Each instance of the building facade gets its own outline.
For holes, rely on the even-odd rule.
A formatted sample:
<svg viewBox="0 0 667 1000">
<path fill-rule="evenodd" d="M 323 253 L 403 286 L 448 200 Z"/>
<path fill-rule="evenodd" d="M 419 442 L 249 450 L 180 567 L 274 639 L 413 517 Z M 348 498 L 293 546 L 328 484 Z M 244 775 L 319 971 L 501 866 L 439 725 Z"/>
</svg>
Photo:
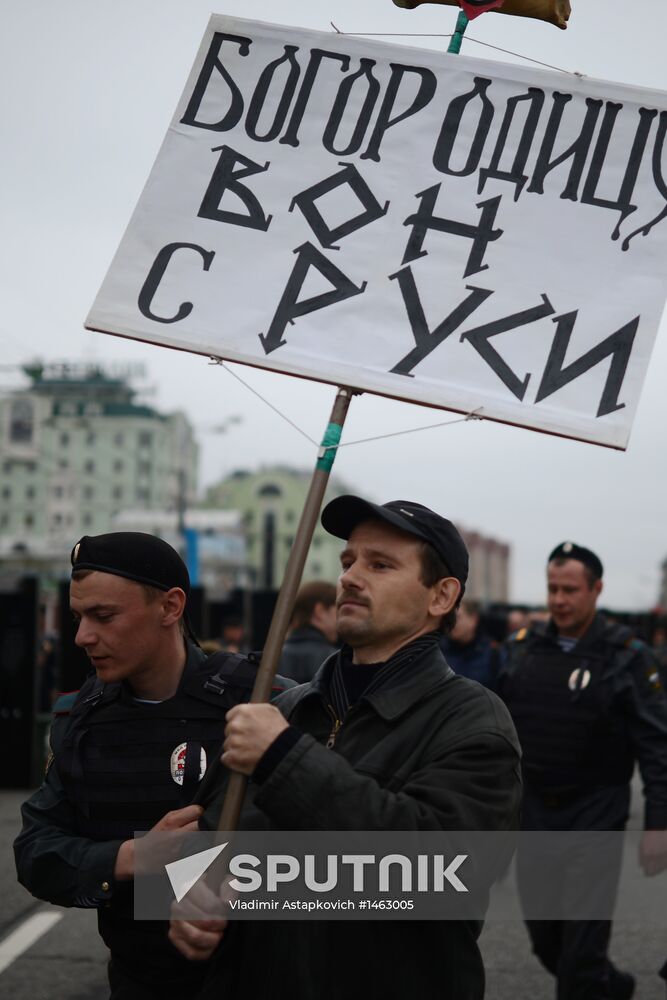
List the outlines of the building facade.
<svg viewBox="0 0 667 1000">
<path fill-rule="evenodd" d="M 506 604 L 510 599 L 509 587 L 510 567 L 510 546 L 494 538 L 481 535 L 477 532 L 461 529 L 470 557 L 469 576 L 466 587 L 466 597 L 470 600 L 477 601 L 483 604 Z"/>
<path fill-rule="evenodd" d="M 59 364 L 46 366 L 36 364 L 23 369 L 31 384 L 0 397 L 0 557 L 5 565 L 19 561 L 23 566 L 51 559 L 67 551 L 78 535 L 108 532 L 121 510 L 131 507 L 183 510 L 196 491 L 197 447 L 189 420 L 181 413 L 164 414 L 135 400 L 136 394 L 124 377 L 115 377 L 97 366 Z"/>
<path fill-rule="evenodd" d="M 237 470 L 207 491 L 203 505 L 224 510 L 238 510 L 241 514 L 246 539 L 249 569 L 255 589 L 279 589 L 311 479 L 311 472 L 280 466 L 253 471 Z M 339 573 L 339 558 L 341 542 L 324 531 L 318 520 L 304 570 L 303 581 L 319 579 L 335 581 Z M 325 498 L 325 503 L 335 496 L 352 491 L 332 475 Z"/>
<path fill-rule="evenodd" d="M 240 511 L 246 535 L 248 562 L 255 587 L 274 589 L 280 585 L 310 482 L 311 473 L 284 467 L 272 467 L 253 472 L 238 470 L 208 490 L 204 505 L 225 510 Z M 509 600 L 509 575 L 510 547 L 504 543 L 476 532 L 460 529 L 470 552 L 470 573 L 466 591 L 469 598 L 484 603 L 503 603 Z M 304 571 L 303 581 L 314 579 L 336 580 L 340 572 L 341 541 L 325 532 L 318 521 Z M 336 496 L 355 492 L 335 477 L 331 477 L 324 503 Z"/>
</svg>

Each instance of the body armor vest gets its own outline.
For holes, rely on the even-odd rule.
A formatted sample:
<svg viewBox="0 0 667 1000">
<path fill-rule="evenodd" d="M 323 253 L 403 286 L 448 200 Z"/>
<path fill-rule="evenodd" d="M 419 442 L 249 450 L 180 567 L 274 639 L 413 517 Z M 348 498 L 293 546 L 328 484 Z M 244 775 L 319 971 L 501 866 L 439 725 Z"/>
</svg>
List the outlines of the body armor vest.
<svg viewBox="0 0 667 1000">
<path fill-rule="evenodd" d="M 615 651 L 606 650 L 606 654 L 574 651 L 566 654 L 556 646 L 532 649 L 530 643 L 518 652 L 518 661 L 503 694 L 512 715 L 523 752 L 522 768 L 527 783 L 537 790 L 553 793 L 568 794 L 602 784 L 622 784 L 631 779 L 632 755 L 626 741 L 620 737 L 611 714 L 612 690 L 605 669 Z"/>
<path fill-rule="evenodd" d="M 69 799 L 76 809 L 80 834 L 98 841 L 132 838 L 135 831 L 149 830 L 165 813 L 191 803 L 207 765 L 219 754 L 224 735 L 225 714 L 233 705 L 249 697 L 257 666 L 238 656 L 218 654 L 194 669 L 187 666 L 176 696 L 158 704 L 138 703 L 123 684 L 103 685 L 96 681 L 85 685 L 70 716 L 60 745 L 55 750 L 58 771 Z"/>
<path fill-rule="evenodd" d="M 192 648 L 176 696 L 155 705 L 136 701 L 123 683 L 103 685 L 95 677 L 85 683 L 68 718 L 58 719 L 58 731 L 52 730 L 53 747 L 58 772 L 77 816 L 77 833 L 98 841 L 131 839 L 136 831 L 148 830 L 169 811 L 191 803 L 207 764 L 217 761 L 224 737 L 225 715 L 232 706 L 249 698 L 256 675 L 258 659 L 223 652 L 197 662 Z M 198 994 L 205 971 L 204 964 L 188 962 L 169 944 L 163 921 L 133 921 L 133 882 L 117 883 L 110 904 L 98 910 L 99 931 L 118 969 L 130 977 L 170 997 L 190 997 Z M 292 683 L 276 678 L 276 693 Z"/>
</svg>

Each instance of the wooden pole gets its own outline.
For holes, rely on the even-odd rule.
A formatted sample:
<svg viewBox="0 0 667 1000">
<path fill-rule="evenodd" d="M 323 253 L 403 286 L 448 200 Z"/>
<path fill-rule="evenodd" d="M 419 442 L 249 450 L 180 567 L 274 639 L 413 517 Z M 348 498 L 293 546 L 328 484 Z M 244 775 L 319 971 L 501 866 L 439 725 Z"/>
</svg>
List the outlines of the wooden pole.
<svg viewBox="0 0 667 1000">
<path fill-rule="evenodd" d="M 250 701 L 254 703 L 269 702 L 274 679 L 306 560 L 333 464 L 351 399 L 354 391 L 346 388 L 339 388 L 332 410 L 329 423 L 325 432 L 293 545 L 289 557 Z M 247 778 L 240 773 L 231 771 L 218 826 L 219 831 L 234 831 L 237 827 L 247 784 Z"/>
</svg>

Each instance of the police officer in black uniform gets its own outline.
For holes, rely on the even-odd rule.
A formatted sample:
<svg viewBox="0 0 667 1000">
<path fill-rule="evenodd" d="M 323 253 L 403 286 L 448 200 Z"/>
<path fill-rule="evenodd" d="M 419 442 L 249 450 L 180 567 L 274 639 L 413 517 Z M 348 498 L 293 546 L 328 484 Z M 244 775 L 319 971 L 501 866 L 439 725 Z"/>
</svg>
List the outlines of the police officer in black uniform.
<svg viewBox="0 0 667 1000">
<path fill-rule="evenodd" d="M 121 532 L 81 538 L 72 551 L 71 609 L 78 623 L 76 643 L 87 652 L 95 671 L 76 696 L 63 696 L 54 708 L 50 760 L 42 787 L 22 806 L 23 828 L 14 845 L 19 880 L 35 896 L 56 904 L 97 909 L 100 934 L 110 950 L 109 977 L 112 1000 L 185 1000 L 196 995 L 206 970 L 183 959 L 166 939 L 166 923 L 133 921 L 134 832 L 147 829 L 195 831 L 202 807 L 190 804 L 209 761 L 216 760 L 223 739 L 225 711 L 249 695 L 257 665 L 237 654 L 219 653 L 207 659 L 196 644 L 185 614 L 190 587 L 187 569 L 177 552 L 163 540 L 144 533 Z"/>
<path fill-rule="evenodd" d="M 498 690 L 510 709 L 523 751 L 524 792 L 522 829 L 535 831 L 624 830 L 629 811 L 631 777 L 638 761 L 645 789 L 645 829 L 639 858 L 647 875 L 658 871 L 664 858 L 667 817 L 667 703 L 654 659 L 647 646 L 634 638 L 627 627 L 607 621 L 595 608 L 602 586 L 603 566 L 591 550 L 567 541 L 553 550 L 548 561 L 548 601 L 550 621 L 520 630 L 508 640 Z M 615 968 L 607 956 L 611 921 L 527 920 L 534 952 L 556 978 L 558 1000 L 622 1000 L 634 994 L 634 978 Z M 618 836 L 614 842 L 619 845 L 613 864 L 602 876 L 613 893 L 620 873 L 622 839 Z M 561 892 L 577 892 L 569 873 L 565 870 Z M 529 890 L 518 864 L 519 884 L 525 899 Z"/>
</svg>

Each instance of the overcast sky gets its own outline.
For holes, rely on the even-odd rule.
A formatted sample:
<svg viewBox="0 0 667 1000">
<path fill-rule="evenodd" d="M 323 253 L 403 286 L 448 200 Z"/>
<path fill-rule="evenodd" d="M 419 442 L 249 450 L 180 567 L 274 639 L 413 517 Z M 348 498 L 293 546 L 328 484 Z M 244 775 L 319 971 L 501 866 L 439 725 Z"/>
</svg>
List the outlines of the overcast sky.
<svg viewBox="0 0 667 1000">
<path fill-rule="evenodd" d="M 283 0 L 107 0 L 0 0 L 0 290 L 1 386 L 16 384 L 11 368 L 31 358 L 145 364 L 156 407 L 187 411 L 203 444 L 200 481 L 206 485 L 235 468 L 280 462 L 310 469 L 316 457 L 313 447 L 230 375 L 200 357 L 84 331 L 83 323 L 143 186 L 184 85 L 211 11 L 328 31 L 332 20 L 340 31 L 450 33 L 457 9 L 427 5 L 413 12 L 399 10 L 388 0 L 311 0 L 307 3 Z M 512 544 L 512 592 L 514 600 L 535 603 L 544 599 L 544 557 L 557 542 L 570 539 L 593 548 L 605 562 L 606 604 L 635 610 L 656 604 L 660 563 L 667 555 L 667 465 L 665 449 L 667 328 L 663 320 L 627 452 L 623 453 L 487 422 L 469 422 L 340 450 L 334 471 L 356 491 L 377 500 L 413 499 L 433 507 L 463 525 Z M 567 32 L 536 21 L 489 14 L 474 20 L 463 45 L 463 54 L 530 65 L 512 56 L 474 44 L 474 38 L 586 76 L 667 90 L 667 5 L 659 0 L 573 0 L 573 15 Z M 320 440 L 334 395 L 333 388 L 236 366 L 237 373 L 314 438 Z M 365 395 L 353 401 L 343 440 L 349 441 L 453 419 L 451 414 Z M 405 38 L 386 41 L 444 49 L 446 38 Z M 222 434 L 210 430 L 236 416 L 243 418 Z"/>
</svg>

